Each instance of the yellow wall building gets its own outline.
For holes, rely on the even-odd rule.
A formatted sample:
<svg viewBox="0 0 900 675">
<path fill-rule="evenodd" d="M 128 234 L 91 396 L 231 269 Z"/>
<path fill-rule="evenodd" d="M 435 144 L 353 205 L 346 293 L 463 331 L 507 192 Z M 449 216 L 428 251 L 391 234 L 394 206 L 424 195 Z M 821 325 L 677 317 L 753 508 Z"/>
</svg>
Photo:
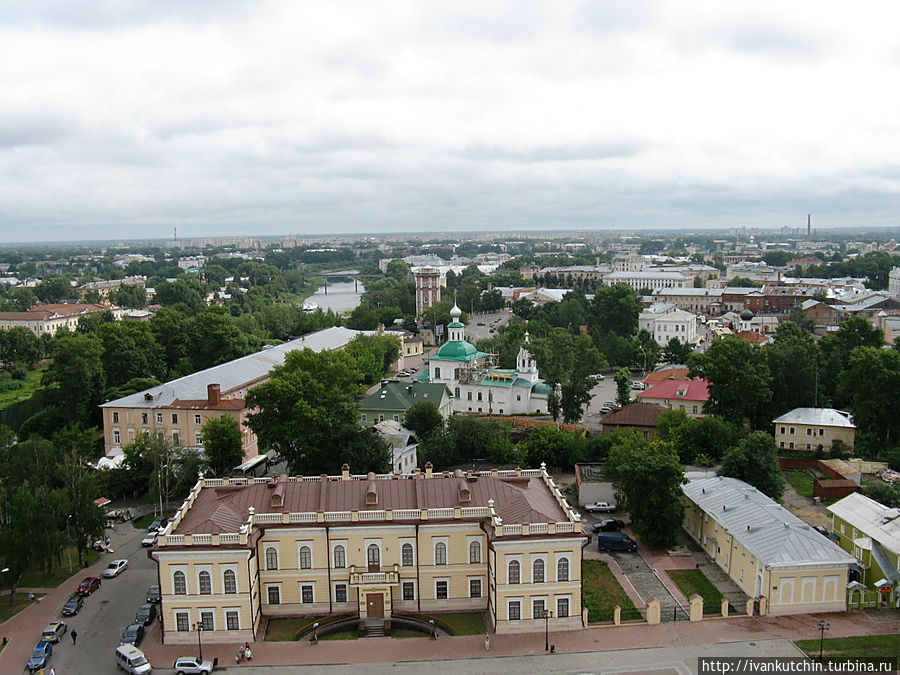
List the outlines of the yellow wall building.
<svg viewBox="0 0 900 675">
<path fill-rule="evenodd" d="M 846 589 L 850 565 L 856 561 L 837 545 L 752 486 L 734 478 L 718 477 L 705 478 L 698 474 L 681 487 L 690 503 L 686 512 L 684 528 L 747 595 L 759 601 L 760 613 L 777 615 L 834 611 L 843 611 L 846 607 Z"/>
<path fill-rule="evenodd" d="M 849 413 L 829 408 L 797 408 L 773 420 L 775 428 L 775 441 L 779 448 L 814 451 L 821 445 L 824 450 L 829 450 L 837 443 L 847 450 L 851 450 L 854 446 L 856 427 Z"/>
<path fill-rule="evenodd" d="M 390 619 L 392 612 L 485 612 L 486 624 L 501 633 L 544 630 L 544 610 L 551 613 L 550 630 L 581 629 L 581 551 L 585 540 L 578 513 L 567 502 L 545 469 L 433 474 L 430 466 L 411 475 L 351 475 L 346 465 L 340 476 L 227 479 L 201 479 L 161 535 L 152 555 L 159 565 L 164 637 L 166 644 L 193 643 L 192 624 L 203 622 L 205 642 L 238 642 L 256 639 L 261 617 L 358 613 L 359 619 Z"/>
</svg>

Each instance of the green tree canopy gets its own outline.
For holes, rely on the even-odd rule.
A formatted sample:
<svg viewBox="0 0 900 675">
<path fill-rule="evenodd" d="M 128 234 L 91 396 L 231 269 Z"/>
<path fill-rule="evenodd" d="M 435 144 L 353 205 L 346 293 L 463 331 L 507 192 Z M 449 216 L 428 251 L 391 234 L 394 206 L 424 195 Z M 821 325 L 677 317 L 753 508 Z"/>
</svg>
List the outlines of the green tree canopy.
<svg viewBox="0 0 900 675">
<path fill-rule="evenodd" d="M 626 338 L 635 334 L 638 326 L 638 317 L 643 307 L 639 297 L 633 289 L 623 284 L 615 284 L 598 288 L 591 303 L 591 323 L 604 331 L 609 331 Z"/>
<path fill-rule="evenodd" d="M 848 401 L 854 414 L 857 425 L 875 437 L 881 447 L 894 447 L 900 438 L 900 400 L 892 394 L 900 388 L 900 352 L 872 347 L 858 347 L 851 352 L 847 368 L 841 372 L 839 383 L 840 399 Z"/>
<path fill-rule="evenodd" d="M 606 469 L 615 487 L 619 507 L 629 513 L 633 530 L 650 546 L 668 546 L 672 544 L 681 528 L 685 509 L 681 485 L 684 481 L 683 470 L 675 450 L 668 444 L 657 439 L 652 440 L 642 439 L 635 432 L 617 433 L 606 463 Z"/>
<path fill-rule="evenodd" d="M 234 467 L 240 465 L 243 459 L 242 434 L 237 420 L 229 415 L 224 415 L 209 420 L 202 426 L 201 438 L 208 466 L 214 471 L 217 476 L 224 476 Z"/>
<path fill-rule="evenodd" d="M 417 401 L 406 410 L 403 420 L 403 426 L 409 429 L 415 433 L 420 440 L 430 435 L 433 431 L 443 428 L 444 423 L 444 419 L 437 406 L 433 401 Z"/>
<path fill-rule="evenodd" d="M 777 451 L 774 440 L 767 432 L 758 431 L 752 433 L 724 455 L 720 475 L 737 478 L 753 486 L 773 499 L 779 499 L 784 489 L 782 473 L 779 465 Z"/>
</svg>

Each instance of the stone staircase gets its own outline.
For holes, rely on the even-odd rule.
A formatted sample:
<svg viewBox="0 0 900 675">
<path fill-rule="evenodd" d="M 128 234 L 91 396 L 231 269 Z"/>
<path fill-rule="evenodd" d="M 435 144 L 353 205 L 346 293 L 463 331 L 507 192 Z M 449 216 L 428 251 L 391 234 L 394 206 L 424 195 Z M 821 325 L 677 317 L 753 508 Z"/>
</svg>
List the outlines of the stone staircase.
<svg viewBox="0 0 900 675">
<path fill-rule="evenodd" d="M 386 637 L 384 618 L 366 618 L 364 629 L 361 637 Z"/>
</svg>

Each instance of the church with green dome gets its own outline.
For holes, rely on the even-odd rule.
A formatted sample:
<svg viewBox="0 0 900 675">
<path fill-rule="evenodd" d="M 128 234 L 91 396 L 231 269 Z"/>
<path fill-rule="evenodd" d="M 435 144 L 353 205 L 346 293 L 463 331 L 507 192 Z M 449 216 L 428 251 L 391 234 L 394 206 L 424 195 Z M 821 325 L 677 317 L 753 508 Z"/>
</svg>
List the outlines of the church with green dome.
<svg viewBox="0 0 900 675">
<path fill-rule="evenodd" d="M 480 412 L 494 414 L 547 413 L 547 399 L 550 389 L 540 378 L 533 355 L 528 350 L 528 334 L 518 354 L 515 369 L 505 369 L 494 367 L 488 354 L 481 352 L 464 337 L 465 326 L 460 320 L 462 311 L 455 305 L 450 312 L 452 321 L 447 327 L 448 339 L 433 356 L 426 358 L 428 369 L 418 379 L 434 383 L 445 384 L 453 394 L 453 412 Z"/>
</svg>

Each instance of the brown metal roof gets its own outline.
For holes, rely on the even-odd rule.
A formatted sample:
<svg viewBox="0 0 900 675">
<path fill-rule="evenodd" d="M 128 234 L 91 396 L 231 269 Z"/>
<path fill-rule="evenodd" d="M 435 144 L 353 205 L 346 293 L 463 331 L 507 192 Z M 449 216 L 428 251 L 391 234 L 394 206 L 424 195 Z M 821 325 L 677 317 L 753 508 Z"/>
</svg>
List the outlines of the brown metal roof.
<svg viewBox="0 0 900 675">
<path fill-rule="evenodd" d="M 361 480 L 334 480 L 287 482 L 285 477 L 280 478 L 276 488 L 264 483 L 202 489 L 174 533 L 181 534 L 236 532 L 247 519 L 249 506 L 253 506 L 256 513 L 287 513 L 327 511 L 426 509 L 461 507 L 486 507 L 493 498 L 495 510 L 505 524 L 517 524 L 567 521 L 567 517 L 546 484 L 539 478 L 501 478 L 482 476 L 466 482 L 470 492 L 470 501 L 460 501 L 458 476 L 374 481 L 378 504 L 366 506 L 366 489 L 370 482 Z M 272 495 L 277 491 L 282 493 L 283 506 L 272 507 Z"/>
<path fill-rule="evenodd" d="M 658 417 L 664 410 L 655 404 L 649 403 L 633 403 L 607 415 L 602 421 L 603 426 L 631 426 L 656 427 Z"/>
</svg>

